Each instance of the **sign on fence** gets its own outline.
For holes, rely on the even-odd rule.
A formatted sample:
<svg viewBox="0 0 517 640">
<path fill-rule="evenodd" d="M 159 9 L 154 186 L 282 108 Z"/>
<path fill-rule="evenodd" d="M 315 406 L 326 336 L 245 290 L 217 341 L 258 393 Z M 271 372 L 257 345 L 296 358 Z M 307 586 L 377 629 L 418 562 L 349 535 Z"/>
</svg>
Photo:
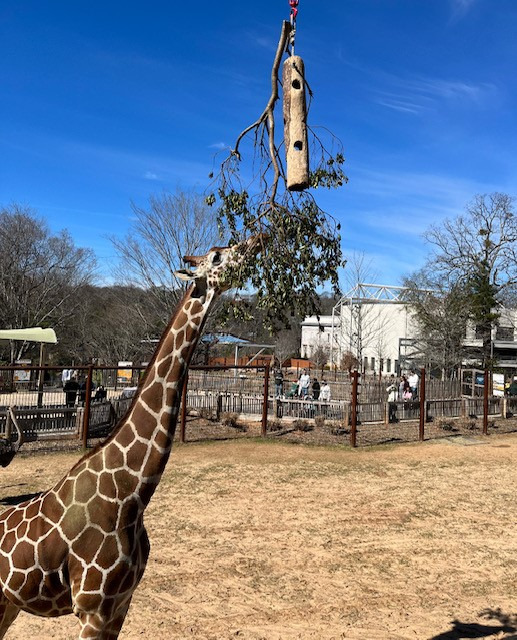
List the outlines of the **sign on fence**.
<svg viewBox="0 0 517 640">
<path fill-rule="evenodd" d="M 14 371 L 14 383 L 30 382 L 31 375 L 31 371 L 26 369 L 18 369 Z M 21 359 L 16 361 L 15 365 L 31 365 L 31 359 Z"/>
<path fill-rule="evenodd" d="M 127 385 L 131 384 L 132 378 L 132 369 L 118 368 L 117 371 L 117 382 L 120 384 L 127 384 Z M 132 367 L 133 363 L 129 361 L 119 361 L 118 364 L 119 367 Z"/>
</svg>

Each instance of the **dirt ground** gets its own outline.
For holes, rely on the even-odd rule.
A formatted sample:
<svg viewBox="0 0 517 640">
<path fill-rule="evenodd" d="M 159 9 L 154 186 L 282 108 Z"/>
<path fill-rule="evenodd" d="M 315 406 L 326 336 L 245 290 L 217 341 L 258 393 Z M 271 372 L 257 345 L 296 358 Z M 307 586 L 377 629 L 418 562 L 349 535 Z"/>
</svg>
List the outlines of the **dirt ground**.
<svg viewBox="0 0 517 640">
<path fill-rule="evenodd" d="M 517 434 L 484 437 L 470 435 L 430 442 L 357 449 L 306 446 L 274 441 L 237 440 L 176 446 L 161 483 L 145 516 L 152 547 L 148 567 L 135 596 L 120 637 L 125 639 L 150 638 L 157 640 L 175 638 L 269 640 L 297 639 L 438 640 L 472 638 L 517 638 Z M 0 499 L 49 488 L 80 458 L 78 453 L 21 454 L 1 473 Z M 78 626 L 73 616 L 49 620 L 21 613 L 5 638 L 19 640 L 30 638 L 63 640 L 77 637 Z"/>
</svg>

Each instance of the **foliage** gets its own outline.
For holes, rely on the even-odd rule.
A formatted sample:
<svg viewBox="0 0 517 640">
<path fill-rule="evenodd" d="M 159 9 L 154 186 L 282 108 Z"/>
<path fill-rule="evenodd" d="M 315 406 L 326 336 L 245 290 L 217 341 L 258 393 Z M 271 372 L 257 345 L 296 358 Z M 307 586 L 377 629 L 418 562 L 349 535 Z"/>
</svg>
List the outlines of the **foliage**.
<svg viewBox="0 0 517 640">
<path fill-rule="evenodd" d="M 272 94 L 261 116 L 240 134 L 228 157 L 223 163 L 206 200 L 208 204 L 216 207 L 220 229 L 229 233 L 231 242 L 236 243 L 244 236 L 262 234 L 263 249 L 256 262 L 245 264 L 233 277 L 240 281 L 249 281 L 256 293 L 258 307 L 264 310 L 264 324 L 272 331 L 286 325 L 291 314 L 315 315 L 319 310 L 317 288 L 329 280 L 334 290 L 338 291 L 338 270 L 343 264 L 339 235 L 340 225 L 320 208 L 311 191 L 292 192 L 287 189 L 285 171 L 278 144 L 275 139 L 275 108 L 278 98 L 278 70 L 283 53 L 286 49 L 290 27 L 289 23 L 284 23 L 271 74 Z M 313 129 L 309 129 L 311 138 L 310 147 L 310 189 L 340 187 L 347 179 L 343 171 L 344 158 L 341 144 L 328 133 L 329 149 Z M 252 139 L 246 154 L 240 148 Z"/>
</svg>

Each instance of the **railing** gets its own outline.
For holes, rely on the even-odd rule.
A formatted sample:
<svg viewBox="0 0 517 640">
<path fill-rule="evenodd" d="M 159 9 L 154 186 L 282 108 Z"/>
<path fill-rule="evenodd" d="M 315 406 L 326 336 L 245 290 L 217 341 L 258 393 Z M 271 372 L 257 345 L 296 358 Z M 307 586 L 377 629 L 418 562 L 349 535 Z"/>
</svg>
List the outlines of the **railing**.
<svg viewBox="0 0 517 640">
<path fill-rule="evenodd" d="M 356 416 L 355 425 L 379 424 L 387 423 L 390 412 L 397 422 L 418 421 L 431 422 L 440 418 L 456 418 L 482 415 L 486 434 L 488 417 L 517 415 L 517 398 L 482 397 L 464 398 L 447 396 L 453 387 L 448 385 L 444 396 L 434 396 L 435 391 L 444 389 L 443 383 L 434 384 L 426 379 L 422 416 L 420 400 L 386 403 L 386 381 L 370 380 L 359 385 L 356 404 L 354 411 L 350 393 L 343 399 L 336 392 L 351 387 L 347 381 L 333 382 L 332 400 L 324 402 L 310 398 L 286 397 L 274 398 L 276 389 L 271 375 L 268 393 L 263 369 L 223 371 L 203 370 L 192 368 L 189 372 L 186 400 L 186 409 L 197 413 L 199 417 L 217 418 L 224 414 L 261 417 L 264 436 L 268 420 L 315 420 L 320 417 L 329 421 L 341 423 L 344 428 L 352 424 L 352 417 Z M 142 371 L 135 369 L 122 383 L 115 368 L 78 367 L 78 374 L 86 382 L 88 377 L 93 389 L 91 397 L 86 399 L 86 384 L 76 391 L 71 402 L 61 383 L 61 368 L 30 368 L 30 374 L 23 384 L 12 387 L 13 368 L 0 367 L 0 377 L 4 382 L 0 397 L 0 436 L 5 434 L 6 407 L 15 407 L 16 416 L 27 440 L 55 437 L 81 438 L 85 446 L 89 437 L 104 437 L 130 408 L 133 394 Z M 114 386 L 104 386 L 111 382 Z"/>
</svg>

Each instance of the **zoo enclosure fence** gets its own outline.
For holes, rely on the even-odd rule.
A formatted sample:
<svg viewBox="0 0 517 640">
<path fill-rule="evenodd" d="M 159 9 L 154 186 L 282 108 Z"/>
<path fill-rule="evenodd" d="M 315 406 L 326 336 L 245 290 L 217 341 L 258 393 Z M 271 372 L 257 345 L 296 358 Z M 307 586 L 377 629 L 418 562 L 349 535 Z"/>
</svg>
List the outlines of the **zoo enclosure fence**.
<svg viewBox="0 0 517 640">
<path fill-rule="evenodd" d="M 291 383 L 287 375 L 281 397 L 276 397 L 273 376 L 269 367 L 206 367 L 192 366 L 189 371 L 184 390 L 178 437 L 182 442 L 187 439 L 187 413 L 214 420 L 229 414 L 261 422 L 261 435 L 266 437 L 272 424 L 288 424 L 298 421 L 320 422 L 339 426 L 341 433 L 349 433 L 351 445 L 356 446 L 359 431 L 389 424 L 389 404 L 386 400 L 386 390 L 389 380 L 360 380 L 359 374 L 353 373 L 350 380 L 330 380 L 332 400 L 324 402 L 310 398 L 302 400 L 287 393 Z M 89 438 L 106 436 L 131 405 L 132 397 L 145 370 L 141 367 L 104 366 L 85 366 L 73 368 L 81 384 L 72 404 L 63 388 L 62 375 L 65 367 L 18 367 L 0 367 L 0 436 L 5 436 L 8 407 L 13 407 L 26 441 L 65 438 L 79 440 L 86 448 Z M 482 433 L 489 433 L 489 419 L 497 417 L 507 418 L 517 413 L 517 399 L 491 396 L 487 386 L 482 397 L 453 397 L 458 391 L 457 380 L 448 384 L 430 379 L 422 369 L 419 396 L 415 401 L 394 403 L 399 424 L 419 421 L 418 438 L 425 439 L 425 425 L 440 420 L 481 417 L 483 421 Z M 105 390 L 105 397 L 99 397 L 98 392 L 101 387 Z"/>
</svg>

